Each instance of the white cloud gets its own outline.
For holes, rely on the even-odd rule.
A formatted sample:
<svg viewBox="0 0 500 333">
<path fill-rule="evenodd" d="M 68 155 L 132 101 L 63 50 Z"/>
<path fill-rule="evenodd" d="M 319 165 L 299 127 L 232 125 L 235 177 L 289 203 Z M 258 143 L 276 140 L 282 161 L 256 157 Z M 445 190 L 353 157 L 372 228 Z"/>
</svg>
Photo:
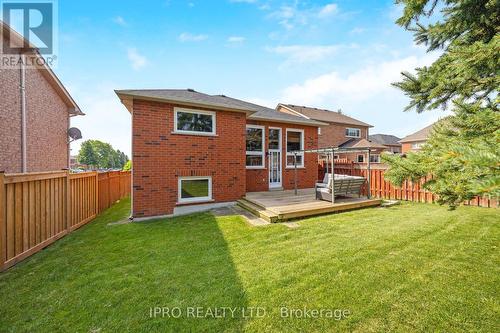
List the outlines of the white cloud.
<svg viewBox="0 0 500 333">
<path fill-rule="evenodd" d="M 350 32 L 352 34 L 360 34 L 366 31 L 366 29 L 361 27 L 357 27 L 353 28 Z"/>
<path fill-rule="evenodd" d="M 325 102 L 330 98 L 349 100 L 363 101 L 379 94 L 394 91 L 391 83 L 399 80 L 401 71 L 410 70 L 428 64 L 435 59 L 435 55 L 426 55 L 420 58 L 413 56 L 409 57 L 367 66 L 346 76 L 342 76 L 335 71 L 311 78 L 300 84 L 296 84 L 288 87 L 283 91 L 283 97 L 288 101 L 309 104 L 320 104 Z"/>
<path fill-rule="evenodd" d="M 278 47 L 267 48 L 268 51 L 279 55 L 283 55 L 287 57 L 286 64 L 299 63 L 316 62 L 324 59 L 329 56 L 335 54 L 344 45 L 290 45 L 288 46 L 276 46 Z"/>
<path fill-rule="evenodd" d="M 330 3 L 321 8 L 318 14 L 318 16 L 322 18 L 327 17 L 328 17 L 337 13 L 338 11 L 338 5 L 334 3 Z"/>
<path fill-rule="evenodd" d="M 229 38 L 228 36 L 227 42 L 231 43 L 235 43 L 235 44 L 239 43 L 243 43 L 246 40 L 245 37 L 239 36 L 230 36 Z"/>
<path fill-rule="evenodd" d="M 147 60 L 145 56 L 139 54 L 136 48 L 129 48 L 127 52 L 128 58 L 130 62 L 133 69 L 135 70 L 139 70 L 147 65 Z"/>
<path fill-rule="evenodd" d="M 203 41 L 208 39 L 208 35 L 202 34 L 193 34 L 185 32 L 183 33 L 181 33 L 178 38 L 181 42 L 196 42 Z"/>
<path fill-rule="evenodd" d="M 113 18 L 113 22 L 121 26 L 127 26 L 127 22 L 125 20 L 122 16 L 117 16 Z"/>
<path fill-rule="evenodd" d="M 235 3 L 255 3 L 258 1 L 256 0 L 230 0 L 230 2 Z"/>
<path fill-rule="evenodd" d="M 320 7 L 316 6 L 307 6 L 307 3 L 296 1 L 291 4 L 282 5 L 279 9 L 272 12 L 267 17 L 276 21 L 287 30 L 291 30 L 299 26 L 306 26 L 310 23 L 317 23 L 317 18 L 326 18 L 334 15 L 339 12 L 338 4 L 332 3 Z"/>
<path fill-rule="evenodd" d="M 349 74 L 343 75 L 336 71 L 331 72 L 308 79 L 301 83 L 291 85 L 282 90 L 280 97 L 280 102 L 324 108 L 334 110 L 341 108 L 346 114 L 376 126 L 369 133 L 385 133 L 403 136 L 415 131 L 446 114 L 440 111 L 427 112 L 421 115 L 414 112 L 403 112 L 403 108 L 408 104 L 408 100 L 401 91 L 391 85 L 392 82 L 401 81 L 401 71 L 412 71 L 417 67 L 428 65 L 436 59 L 439 54 L 427 54 L 420 56 L 411 56 L 390 61 L 371 64 Z"/>
</svg>

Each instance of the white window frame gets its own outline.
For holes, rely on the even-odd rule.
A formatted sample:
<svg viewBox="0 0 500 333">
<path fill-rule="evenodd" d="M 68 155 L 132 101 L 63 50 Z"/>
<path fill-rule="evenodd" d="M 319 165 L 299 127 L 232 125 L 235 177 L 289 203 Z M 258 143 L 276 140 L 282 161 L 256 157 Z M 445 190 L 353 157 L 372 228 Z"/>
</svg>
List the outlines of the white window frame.
<svg viewBox="0 0 500 333">
<path fill-rule="evenodd" d="M 245 166 L 246 164 L 246 157 L 247 155 L 258 156 L 262 156 L 262 165 L 258 166 L 246 166 L 246 169 L 265 169 L 265 153 L 266 149 L 265 144 L 266 140 L 265 139 L 266 135 L 265 126 L 257 125 L 246 125 L 246 129 L 250 128 L 259 129 L 263 130 L 262 131 L 262 152 L 254 151 L 246 151 L 245 160 Z M 246 146 L 246 130 L 245 131 L 245 148 Z"/>
<path fill-rule="evenodd" d="M 365 163 L 365 158 L 364 154 L 358 154 L 356 157 L 356 162 L 359 163 Z M 363 161 L 361 162 L 359 162 L 359 157 L 361 156 L 363 157 Z"/>
<path fill-rule="evenodd" d="M 380 163 L 380 154 L 370 154 L 370 158 L 377 157 L 377 161 L 370 161 L 370 163 Z"/>
<path fill-rule="evenodd" d="M 346 134 L 345 136 L 347 137 L 356 138 L 361 138 L 361 129 L 357 128 L 346 128 L 346 131 L 345 132 L 349 132 L 351 130 L 353 130 L 358 131 L 359 135 L 355 136 L 349 135 L 347 135 L 347 133 Z"/>
<path fill-rule="evenodd" d="M 285 146 L 286 152 L 286 156 L 285 161 L 287 170 L 296 167 L 292 164 L 293 165 L 288 165 L 288 156 L 294 156 L 294 154 L 288 152 L 288 143 L 287 145 L 288 139 L 288 132 L 300 132 L 301 134 L 300 150 L 304 150 L 304 130 L 302 129 L 287 128 L 286 131 Z M 304 166 L 304 152 L 302 152 L 297 154 L 297 156 L 302 156 L 301 160 L 301 164 L 297 164 L 297 168 L 303 168 Z"/>
<path fill-rule="evenodd" d="M 318 135 L 321 135 L 321 127 L 318 127 Z"/>
<path fill-rule="evenodd" d="M 425 141 L 417 141 L 419 142 L 415 142 L 411 144 L 411 148 L 415 150 L 418 150 L 422 148 L 422 147 L 425 143 Z"/>
<path fill-rule="evenodd" d="M 193 109 L 186 108 L 174 107 L 174 133 L 183 134 L 195 135 L 208 136 L 216 136 L 216 112 L 203 110 Z M 212 132 L 187 131 L 189 130 L 178 130 L 178 112 L 196 114 L 212 115 Z"/>
<path fill-rule="evenodd" d="M 184 176 L 178 178 L 178 203 L 192 203 L 203 202 L 212 201 L 212 177 L 210 176 Z M 182 188 L 181 188 L 183 179 L 184 180 L 208 180 L 208 187 L 209 195 L 206 197 L 186 198 L 182 198 Z"/>
</svg>

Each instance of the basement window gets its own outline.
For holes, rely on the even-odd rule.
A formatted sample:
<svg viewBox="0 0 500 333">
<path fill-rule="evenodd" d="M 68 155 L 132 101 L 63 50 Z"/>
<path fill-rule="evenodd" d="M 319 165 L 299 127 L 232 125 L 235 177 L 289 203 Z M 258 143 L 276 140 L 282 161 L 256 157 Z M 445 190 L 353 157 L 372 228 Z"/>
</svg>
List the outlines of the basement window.
<svg viewBox="0 0 500 333">
<path fill-rule="evenodd" d="M 212 200 L 212 177 L 179 177 L 178 184 L 178 203 L 190 203 L 208 201 Z"/>
<path fill-rule="evenodd" d="M 198 110 L 182 108 L 174 108 L 174 132 L 179 133 L 199 135 L 216 135 L 216 113 L 211 111 Z"/>
<path fill-rule="evenodd" d="M 264 127 L 255 125 L 246 125 L 246 169 L 259 168 L 264 168 L 264 139 Z"/>
</svg>

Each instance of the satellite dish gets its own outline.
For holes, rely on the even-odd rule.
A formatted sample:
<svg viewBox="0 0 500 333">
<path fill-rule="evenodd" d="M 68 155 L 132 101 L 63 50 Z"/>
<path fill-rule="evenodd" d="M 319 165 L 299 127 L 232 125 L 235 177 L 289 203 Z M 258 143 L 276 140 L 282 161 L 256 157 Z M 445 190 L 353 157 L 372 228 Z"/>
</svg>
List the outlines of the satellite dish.
<svg viewBox="0 0 500 333">
<path fill-rule="evenodd" d="M 81 132 L 78 128 L 74 127 L 72 127 L 68 129 L 68 136 L 73 140 L 77 140 L 82 138 L 82 136 Z"/>
</svg>

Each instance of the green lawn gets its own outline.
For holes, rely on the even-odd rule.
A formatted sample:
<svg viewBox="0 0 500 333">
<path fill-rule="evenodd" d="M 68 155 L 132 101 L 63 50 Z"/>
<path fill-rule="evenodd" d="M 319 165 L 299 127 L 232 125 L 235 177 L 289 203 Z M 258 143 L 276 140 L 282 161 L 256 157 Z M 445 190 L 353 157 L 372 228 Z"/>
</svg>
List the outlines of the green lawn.
<svg viewBox="0 0 500 333">
<path fill-rule="evenodd" d="M 207 213 L 166 220 L 109 226 L 109 222 L 120 220 L 128 214 L 129 200 L 124 200 L 89 224 L 0 275 L 0 332 L 37 332 L 214 331 L 285 332 L 300 331 L 341 331 L 376 332 L 441 331 L 445 332 L 470 331 L 498 332 L 500 327 L 500 227 L 499 210 L 460 206 L 455 212 L 435 205 L 404 204 L 390 208 L 374 208 L 302 220 L 295 230 L 279 224 L 253 228 L 236 216 L 215 217 Z M 350 314 L 343 319 L 326 318 L 325 310 L 322 318 L 280 318 L 280 307 L 290 309 L 346 309 Z M 205 314 L 208 308 L 237 307 L 233 318 L 188 318 L 187 311 L 193 307 L 202 307 Z M 179 307 L 182 318 L 150 317 L 150 307 Z M 249 312 L 252 307 L 264 307 L 265 315 L 261 318 L 241 315 L 242 308 Z"/>
</svg>

